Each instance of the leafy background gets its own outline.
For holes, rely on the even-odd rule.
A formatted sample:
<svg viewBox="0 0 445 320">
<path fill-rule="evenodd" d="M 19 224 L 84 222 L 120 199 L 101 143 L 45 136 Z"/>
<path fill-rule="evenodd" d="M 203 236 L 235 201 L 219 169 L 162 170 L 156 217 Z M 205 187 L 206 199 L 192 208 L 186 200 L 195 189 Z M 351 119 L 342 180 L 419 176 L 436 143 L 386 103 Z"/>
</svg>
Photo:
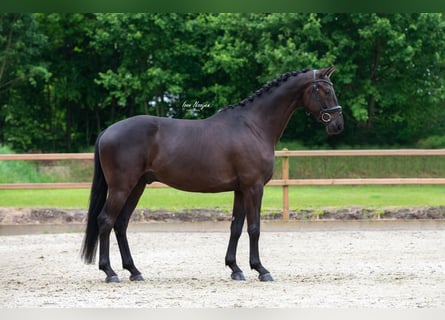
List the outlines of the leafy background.
<svg viewBox="0 0 445 320">
<path fill-rule="evenodd" d="M 1 13 L 0 18 L 0 144 L 7 145 L 16 151 L 79 151 L 91 148 L 98 133 L 113 122 L 137 114 L 147 114 L 180 118 L 205 118 L 226 105 L 237 103 L 267 82 L 288 71 L 336 65 L 337 70 L 332 77 L 340 104 L 344 107 L 346 129 L 341 136 L 328 138 L 318 124 L 298 110 L 292 118 L 282 139 L 298 141 L 305 147 L 413 146 L 429 148 L 445 146 L 445 16 L 439 13 L 395 13 L 387 14 L 365 13 L 278 13 L 274 14 L 256 13 L 213 14 L 207 13 L 131 13 L 123 14 L 101 13 Z M 202 110 L 183 109 L 182 104 L 197 102 L 210 105 Z"/>
</svg>

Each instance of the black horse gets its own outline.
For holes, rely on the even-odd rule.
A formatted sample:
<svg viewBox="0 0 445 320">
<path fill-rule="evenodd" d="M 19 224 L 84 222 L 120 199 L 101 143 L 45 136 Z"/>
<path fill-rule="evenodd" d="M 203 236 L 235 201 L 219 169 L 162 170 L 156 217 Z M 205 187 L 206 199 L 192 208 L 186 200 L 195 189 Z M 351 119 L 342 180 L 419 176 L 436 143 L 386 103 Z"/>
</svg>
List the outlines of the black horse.
<svg viewBox="0 0 445 320">
<path fill-rule="evenodd" d="M 250 247 L 250 267 L 259 272 L 260 281 L 273 281 L 271 274 L 260 262 L 258 243 L 260 234 L 260 212 L 264 186 L 272 177 L 274 165 L 274 148 L 295 109 L 301 106 L 326 127 L 327 135 L 338 134 L 343 130 L 343 116 L 331 83 L 329 79 L 335 67 L 286 73 L 264 86 L 250 97 L 233 106 L 226 107 L 207 119 L 201 120 L 183 120 L 140 115 L 115 123 L 102 132 L 97 140 L 95 150 L 95 166 L 88 213 L 88 221 L 82 251 L 82 257 L 86 263 L 93 263 L 97 246 L 98 238 L 100 243 L 99 268 L 105 272 L 107 282 L 118 282 L 119 278 L 110 266 L 109 253 L 109 232 L 114 228 L 124 268 L 131 272 L 130 280 L 144 280 L 141 274 L 134 264 L 127 240 L 126 232 L 130 217 L 147 184 L 158 181 L 184 191 L 209 193 L 234 191 L 234 203 L 230 237 L 225 262 L 232 270 L 232 280 L 245 280 L 243 273 L 236 262 L 236 249 L 245 218 L 247 218 Z"/>
</svg>

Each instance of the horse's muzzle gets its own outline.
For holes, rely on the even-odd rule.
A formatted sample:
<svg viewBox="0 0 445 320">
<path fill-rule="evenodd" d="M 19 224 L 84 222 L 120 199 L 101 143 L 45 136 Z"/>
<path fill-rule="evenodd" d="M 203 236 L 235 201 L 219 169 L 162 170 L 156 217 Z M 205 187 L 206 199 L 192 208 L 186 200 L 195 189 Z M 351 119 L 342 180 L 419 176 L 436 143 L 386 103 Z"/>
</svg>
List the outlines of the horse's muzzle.
<svg viewBox="0 0 445 320">
<path fill-rule="evenodd" d="M 328 135 L 335 135 L 339 134 L 343 131 L 344 127 L 343 118 L 342 114 L 337 115 L 339 116 L 333 116 L 333 117 L 330 122 L 326 124 L 326 131 Z"/>
</svg>

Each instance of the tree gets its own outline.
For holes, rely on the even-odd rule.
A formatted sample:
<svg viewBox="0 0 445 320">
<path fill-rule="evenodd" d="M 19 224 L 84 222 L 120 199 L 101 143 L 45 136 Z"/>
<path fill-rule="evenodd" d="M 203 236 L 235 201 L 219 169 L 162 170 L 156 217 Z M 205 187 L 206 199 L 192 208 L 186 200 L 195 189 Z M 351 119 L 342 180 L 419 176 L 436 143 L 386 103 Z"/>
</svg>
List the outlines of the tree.
<svg viewBox="0 0 445 320">
<path fill-rule="evenodd" d="M 43 53 L 45 59 L 48 63 L 48 67 L 51 72 L 51 81 L 48 87 L 48 104 L 47 108 L 51 109 L 51 131 L 54 138 L 53 148 L 59 150 L 75 150 L 80 140 L 87 144 L 94 143 L 91 139 L 92 135 L 96 135 L 97 130 L 93 130 L 95 117 L 90 115 L 95 113 L 97 106 L 104 95 L 94 83 L 94 79 L 100 69 L 100 59 L 90 47 L 91 38 L 87 34 L 96 25 L 95 16 L 91 14 L 60 14 L 35 14 L 41 30 L 48 36 L 48 45 Z"/>
<path fill-rule="evenodd" d="M 163 116 L 179 112 L 173 108 L 185 88 L 193 83 L 191 76 L 195 59 L 198 49 L 187 43 L 189 33 L 186 25 L 189 15 L 173 14 L 136 14 L 132 15 L 120 14 L 101 14 L 97 16 L 98 23 L 94 31 L 92 45 L 98 54 L 108 57 L 109 65 L 106 69 L 100 72 L 96 78 L 96 83 L 108 91 L 109 94 L 103 105 L 112 107 L 113 115 L 118 108 L 125 112 L 121 113 L 126 116 L 137 113 L 152 114 Z"/>
<path fill-rule="evenodd" d="M 323 16 L 323 31 L 335 44 L 332 53 L 336 58 L 341 73 L 339 77 L 341 92 L 339 96 L 353 125 L 348 126 L 349 143 L 384 143 L 388 141 L 404 144 L 413 142 L 425 135 L 431 134 L 431 120 L 444 118 L 443 108 L 437 109 L 444 100 L 445 79 L 442 77 L 445 47 L 444 21 L 440 14 L 351 14 L 333 15 Z M 435 113 L 438 117 L 431 116 Z"/>
<path fill-rule="evenodd" d="M 284 72 L 335 65 L 338 71 L 332 76 L 339 102 L 343 107 L 346 127 L 343 134 L 329 139 L 314 120 L 299 111 L 292 118 L 282 138 L 300 140 L 309 146 L 345 144 L 355 145 L 374 144 L 395 144 L 412 145 L 429 137 L 445 137 L 445 77 L 445 19 L 443 14 L 341 14 L 289 13 L 165 14 L 143 13 L 117 14 L 0 14 L 0 143 L 10 144 L 15 150 L 77 151 L 93 144 L 97 134 L 113 122 L 137 114 L 147 114 L 180 118 L 203 118 L 230 104 L 235 104 Z M 193 109 L 195 102 L 206 107 Z"/>
<path fill-rule="evenodd" d="M 39 31 L 38 25 L 33 14 L 18 14 L 2 13 L 0 18 L 0 143 L 11 143 L 15 148 L 25 150 L 31 146 L 35 140 L 46 139 L 45 125 L 37 120 L 36 114 L 42 115 L 39 100 L 35 98 L 36 93 L 43 91 L 45 85 L 50 77 L 45 61 L 41 59 L 41 53 L 47 42 L 47 36 Z"/>
</svg>

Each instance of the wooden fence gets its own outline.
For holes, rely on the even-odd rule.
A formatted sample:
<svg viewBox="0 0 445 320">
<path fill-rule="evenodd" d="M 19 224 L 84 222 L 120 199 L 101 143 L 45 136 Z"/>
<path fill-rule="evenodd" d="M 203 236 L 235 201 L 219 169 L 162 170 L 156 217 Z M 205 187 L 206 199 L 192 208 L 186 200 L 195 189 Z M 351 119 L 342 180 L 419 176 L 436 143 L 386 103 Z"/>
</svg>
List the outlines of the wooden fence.
<svg viewBox="0 0 445 320">
<path fill-rule="evenodd" d="M 289 220 L 289 186 L 326 185 L 393 185 L 408 184 L 412 185 L 419 184 L 438 184 L 445 185 L 445 178 L 378 178 L 332 179 L 289 179 L 289 157 L 317 157 L 321 156 L 325 157 L 354 156 L 445 156 L 445 149 L 408 149 L 386 150 L 328 150 L 306 151 L 289 151 L 285 149 L 280 151 L 275 151 L 275 156 L 282 158 L 282 172 L 281 179 L 273 179 L 266 185 L 273 186 L 278 186 L 282 187 L 283 193 L 283 220 Z M 35 161 L 74 160 L 93 160 L 93 153 L 56 153 L 54 154 L 0 154 L 0 161 L 24 160 Z M 0 184 L 0 189 L 62 189 L 91 188 L 91 183 L 15 183 L 11 184 Z M 168 186 L 161 183 L 152 183 L 146 188 L 163 188 Z"/>
</svg>

